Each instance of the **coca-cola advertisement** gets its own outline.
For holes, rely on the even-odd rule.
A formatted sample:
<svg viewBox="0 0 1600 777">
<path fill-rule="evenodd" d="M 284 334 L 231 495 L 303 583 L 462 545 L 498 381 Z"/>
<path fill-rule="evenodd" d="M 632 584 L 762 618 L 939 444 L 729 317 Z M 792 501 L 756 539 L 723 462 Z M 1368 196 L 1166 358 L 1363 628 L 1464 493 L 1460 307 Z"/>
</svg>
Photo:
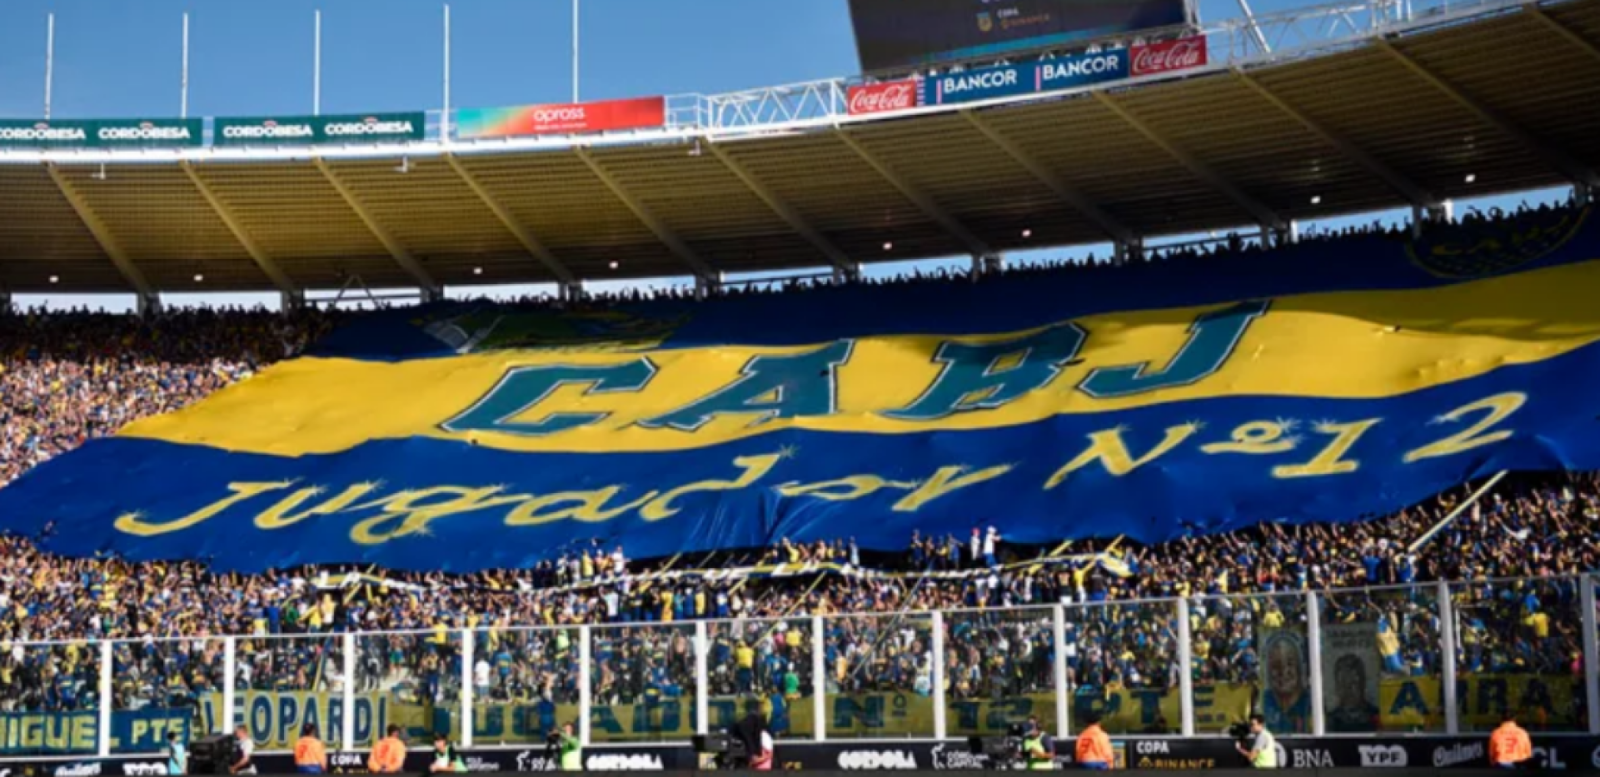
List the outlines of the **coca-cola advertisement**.
<svg viewBox="0 0 1600 777">
<path fill-rule="evenodd" d="M 917 106 L 918 87 L 915 78 L 869 85 L 853 86 L 848 91 L 848 114 L 853 115 L 872 114 L 909 109 Z"/>
<path fill-rule="evenodd" d="M 1131 75 L 1135 77 L 1186 70 L 1207 65 L 1207 45 L 1204 37 L 1190 37 L 1169 41 L 1137 45 L 1131 47 Z"/>
<path fill-rule="evenodd" d="M 461 109 L 457 115 L 458 137 L 466 139 L 549 134 L 581 133 L 659 127 L 665 123 L 665 100 L 661 96 L 572 104 L 552 104 L 480 109 Z"/>
</svg>

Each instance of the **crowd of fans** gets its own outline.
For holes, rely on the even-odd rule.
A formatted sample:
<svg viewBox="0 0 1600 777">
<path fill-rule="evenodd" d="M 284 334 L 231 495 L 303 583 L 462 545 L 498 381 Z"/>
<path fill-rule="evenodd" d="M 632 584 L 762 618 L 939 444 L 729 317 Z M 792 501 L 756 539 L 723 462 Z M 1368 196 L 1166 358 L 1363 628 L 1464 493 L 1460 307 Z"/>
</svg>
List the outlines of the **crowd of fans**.
<svg viewBox="0 0 1600 777">
<path fill-rule="evenodd" d="M 1053 690 L 1054 642 L 1049 610 L 998 612 L 996 608 L 1072 603 L 1064 647 L 1074 692 L 1104 698 L 1121 689 L 1173 690 L 1186 670 L 1198 684 L 1268 682 L 1261 642 L 1265 633 L 1305 623 L 1305 592 L 1449 581 L 1459 618 L 1462 672 L 1581 673 L 1577 575 L 1600 569 L 1600 480 L 1589 474 L 1510 478 L 1435 534 L 1430 531 L 1467 496 L 1461 490 L 1373 522 L 1341 526 L 1264 524 L 1248 530 L 1145 547 L 1107 541 L 1078 543 L 1071 554 L 1112 554 L 1118 565 L 1033 563 L 1049 549 L 1012 546 L 990 528 L 974 526 L 971 537 L 914 537 L 905 553 L 864 552 L 852 542 L 792 544 L 698 560 L 721 568 L 769 561 L 819 561 L 896 573 L 870 576 L 823 573 L 771 579 L 640 578 L 658 565 L 594 543 L 532 568 L 453 576 L 372 571 L 393 585 L 328 586 L 320 576 L 342 569 L 296 569 L 251 576 L 215 573 L 195 562 L 143 563 L 50 557 L 24 537 L 0 537 L 0 710 L 72 710 L 98 707 L 98 638 L 115 638 L 113 701 L 117 709 L 188 706 L 230 682 L 240 690 L 377 690 L 425 704 L 455 698 L 463 675 L 461 630 L 476 634 L 470 679 L 481 701 L 572 703 L 578 699 L 579 656 L 572 624 L 595 624 L 590 674 L 596 703 L 635 704 L 692 694 L 695 674 L 692 620 L 709 620 L 710 683 L 715 696 L 799 698 L 813 689 L 811 614 L 824 615 L 824 685 L 828 693 L 891 691 L 928 696 L 935 681 L 931 610 L 964 610 L 945 619 L 945 675 L 951 700 L 992 699 Z M 81 313 L 0 315 L 0 485 L 39 463 L 141 417 L 171 411 L 305 348 L 334 324 L 338 315 L 312 309 L 281 315 L 257 311 L 179 312 L 146 319 Z M 1440 675 L 1440 609 L 1431 588 L 1328 593 L 1320 599 L 1324 623 L 1377 622 L 1385 677 Z M 1147 261 L 1175 261 L 1261 250 L 1238 239 L 1207 250 L 1191 246 L 1151 254 Z M 1191 601 L 1192 666 L 1179 666 L 1175 598 Z M 723 294 L 797 293 L 833 282 L 817 279 L 770 288 L 730 287 Z M 238 635 L 238 666 L 231 680 L 223 672 L 222 635 Z M 1012 269 L 1016 273 L 1100 271 L 1104 263 Z M 349 674 L 338 634 L 361 631 Z M 957 281 L 959 273 L 901 278 L 904 283 Z M 624 295 L 588 300 L 592 306 L 642 300 Z"/>
</svg>

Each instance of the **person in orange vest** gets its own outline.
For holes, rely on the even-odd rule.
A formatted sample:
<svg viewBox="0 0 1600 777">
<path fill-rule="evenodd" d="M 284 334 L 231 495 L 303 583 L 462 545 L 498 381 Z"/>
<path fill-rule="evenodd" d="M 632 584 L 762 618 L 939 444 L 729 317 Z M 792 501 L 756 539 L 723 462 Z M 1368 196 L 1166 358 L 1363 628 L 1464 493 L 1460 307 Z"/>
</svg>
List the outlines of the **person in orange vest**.
<svg viewBox="0 0 1600 777">
<path fill-rule="evenodd" d="M 368 762 L 369 771 L 373 773 L 397 773 L 402 770 L 406 753 L 406 747 L 402 739 L 399 726 L 391 724 L 387 729 L 387 736 L 374 747 Z"/>
<path fill-rule="evenodd" d="M 1532 757 L 1531 741 L 1527 732 L 1517 725 L 1514 713 L 1508 708 L 1503 715 L 1501 725 L 1490 735 L 1489 746 L 1489 761 L 1493 767 L 1513 770 Z"/>
<path fill-rule="evenodd" d="M 326 752 L 324 744 L 318 738 L 318 730 L 316 724 L 308 723 L 302 728 L 302 734 L 295 744 L 294 755 L 297 772 L 302 773 L 320 774 L 326 773 L 328 769 Z"/>
<path fill-rule="evenodd" d="M 1088 725 L 1079 735 L 1075 748 L 1075 761 L 1080 768 L 1095 770 L 1111 770 L 1114 766 L 1114 757 L 1110 738 L 1102 727 L 1099 714 L 1091 712 L 1087 719 Z"/>
</svg>

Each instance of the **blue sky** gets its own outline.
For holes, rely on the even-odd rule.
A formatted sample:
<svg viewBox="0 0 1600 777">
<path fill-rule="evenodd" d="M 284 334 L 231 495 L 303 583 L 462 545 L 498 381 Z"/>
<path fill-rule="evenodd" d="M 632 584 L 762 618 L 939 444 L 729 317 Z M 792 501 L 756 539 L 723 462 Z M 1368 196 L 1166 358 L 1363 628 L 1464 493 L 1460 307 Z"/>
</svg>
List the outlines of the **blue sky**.
<svg viewBox="0 0 1600 777">
<path fill-rule="evenodd" d="M 438 108 L 442 102 L 442 5 L 437 0 L 0 0 L 0 117 L 33 118 L 43 113 L 46 14 L 56 14 L 53 117 L 174 116 L 180 110 L 181 14 L 191 14 L 190 115 L 309 113 L 312 107 L 313 13 L 320 8 L 323 18 L 322 110 L 326 113 Z M 582 0 L 580 95 L 585 99 L 700 92 L 711 93 L 848 75 L 858 69 L 846 0 Z M 457 107 L 567 101 L 571 90 L 572 0 L 453 0 L 452 9 L 452 104 Z M 1202 20 L 1240 15 L 1234 0 L 1198 0 Z M 1292 0 L 1256 0 L 1252 5 L 1258 15 L 1309 4 Z M 219 295 L 173 295 L 171 303 L 218 301 Z M 1046 250 L 1050 256 L 1078 256 L 1093 248 Z M 96 301 L 120 310 L 131 301 L 115 297 Z M 76 304 L 80 298 L 53 298 L 50 302 Z M 19 298 L 18 303 L 33 304 L 41 298 Z M 873 269 L 875 275 L 900 268 Z"/>
</svg>

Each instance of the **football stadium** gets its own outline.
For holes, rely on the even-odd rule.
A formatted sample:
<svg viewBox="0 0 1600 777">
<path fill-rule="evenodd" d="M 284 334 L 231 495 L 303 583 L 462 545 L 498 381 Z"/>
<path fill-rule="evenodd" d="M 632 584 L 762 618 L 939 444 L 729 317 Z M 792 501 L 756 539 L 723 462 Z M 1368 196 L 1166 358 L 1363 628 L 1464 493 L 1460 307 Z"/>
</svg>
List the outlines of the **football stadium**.
<svg viewBox="0 0 1600 777">
<path fill-rule="evenodd" d="M 859 75 L 739 91 L 486 107 L 452 105 L 450 7 L 442 10 L 443 100 L 412 111 L 321 112 L 321 14 L 316 15 L 317 110 L 305 115 L 189 116 L 189 16 L 184 15 L 182 115 L 110 118 L 51 116 L 56 20 L 50 15 L 44 113 L 0 120 L 0 776 L 417 772 L 1072 769 L 1459 772 L 1493 769 L 1600 771 L 1600 222 L 1600 0 L 1363 0 L 1215 14 L 1182 0 L 839 0 L 853 32 Z M 173 302 L 200 289 L 271 297 L 262 309 Z M 125 314 L 27 302 L 112 294 L 135 301 Z"/>
</svg>

